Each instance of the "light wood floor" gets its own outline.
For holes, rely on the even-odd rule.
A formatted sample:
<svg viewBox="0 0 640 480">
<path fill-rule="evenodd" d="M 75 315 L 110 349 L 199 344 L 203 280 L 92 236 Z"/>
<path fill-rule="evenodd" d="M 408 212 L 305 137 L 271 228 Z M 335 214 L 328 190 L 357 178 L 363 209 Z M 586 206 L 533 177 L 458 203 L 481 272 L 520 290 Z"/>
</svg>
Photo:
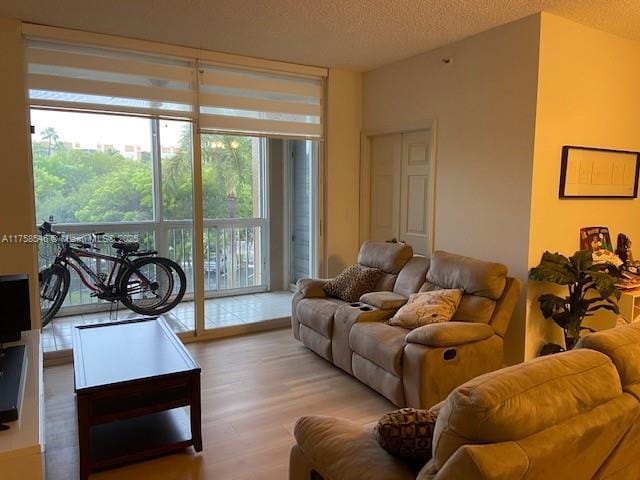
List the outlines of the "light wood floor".
<svg viewBox="0 0 640 480">
<path fill-rule="evenodd" d="M 395 407 L 372 390 L 311 352 L 293 339 L 288 329 L 215 341 L 189 344 L 188 348 L 202 367 L 202 398 L 204 451 L 196 455 L 191 448 L 182 453 L 96 474 L 90 478 L 98 480 L 202 480 L 286 480 L 288 473 L 288 456 L 293 440 L 292 431 L 297 417 L 310 414 L 340 416 L 364 423 L 374 421 Z M 48 480 L 73 480 L 78 478 L 78 461 L 75 405 L 71 364 L 46 368 L 45 373 L 46 413 L 46 464 Z"/>
</svg>

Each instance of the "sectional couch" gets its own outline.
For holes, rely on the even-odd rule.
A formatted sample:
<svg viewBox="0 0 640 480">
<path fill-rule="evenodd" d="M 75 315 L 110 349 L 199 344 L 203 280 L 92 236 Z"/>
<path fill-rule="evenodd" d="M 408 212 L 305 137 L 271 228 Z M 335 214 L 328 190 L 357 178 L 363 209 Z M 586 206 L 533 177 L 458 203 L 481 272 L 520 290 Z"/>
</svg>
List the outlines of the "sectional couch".
<svg viewBox="0 0 640 480">
<path fill-rule="evenodd" d="M 307 347 L 383 395 L 396 405 L 427 408 L 444 399 L 455 387 L 476 376 L 501 368 L 503 364 L 503 339 L 518 300 L 521 284 L 517 279 L 508 277 L 506 267 L 498 263 L 488 262 L 441 251 L 435 252 L 430 259 L 413 255 L 411 247 L 401 244 L 365 242 L 360 249 L 358 263 L 383 270 L 384 274 L 373 292 L 365 294 L 357 302 L 349 303 L 328 296 L 322 288 L 327 279 L 303 279 L 298 282 L 298 290 L 292 300 L 292 334 Z M 428 325 L 410 331 L 386 323 L 407 300 L 410 294 L 435 288 L 459 288 L 465 291 L 456 313 L 451 322 Z"/>
</svg>

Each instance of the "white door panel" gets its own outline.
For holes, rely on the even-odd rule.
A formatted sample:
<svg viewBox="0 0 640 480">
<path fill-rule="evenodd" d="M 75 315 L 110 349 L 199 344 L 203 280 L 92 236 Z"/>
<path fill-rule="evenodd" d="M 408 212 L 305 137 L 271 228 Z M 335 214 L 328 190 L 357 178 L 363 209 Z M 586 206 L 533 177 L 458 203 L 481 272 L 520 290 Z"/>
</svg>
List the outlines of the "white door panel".
<svg viewBox="0 0 640 480">
<path fill-rule="evenodd" d="M 429 254 L 430 246 L 430 226 L 429 218 L 430 206 L 431 138 L 430 131 L 421 131 L 402 134 L 402 157 L 400 207 L 400 240 L 405 242 L 412 246 L 415 253 L 425 255 Z"/>
<path fill-rule="evenodd" d="M 387 241 L 398 237 L 399 231 L 400 185 L 400 177 L 402 142 L 401 134 L 377 136 L 373 138 L 371 146 L 371 161 L 370 238 L 376 241 Z"/>
</svg>

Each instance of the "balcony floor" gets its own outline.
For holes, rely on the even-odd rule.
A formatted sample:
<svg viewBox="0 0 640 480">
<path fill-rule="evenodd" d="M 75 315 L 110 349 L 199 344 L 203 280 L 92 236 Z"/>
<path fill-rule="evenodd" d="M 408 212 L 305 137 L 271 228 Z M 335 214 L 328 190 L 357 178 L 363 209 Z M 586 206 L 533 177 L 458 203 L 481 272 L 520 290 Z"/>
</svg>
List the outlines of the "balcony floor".
<svg viewBox="0 0 640 480">
<path fill-rule="evenodd" d="M 207 329 L 212 329 L 229 326 L 253 323 L 290 316 L 292 293 L 287 291 L 270 292 L 209 299 L 205 300 L 205 325 Z M 67 350 L 71 348 L 72 326 L 102 323 L 139 317 L 140 315 L 126 309 L 122 308 L 118 311 L 116 319 L 115 311 L 111 317 L 108 311 L 95 313 L 58 317 L 54 318 L 50 324 L 42 330 L 43 352 L 49 352 Z M 194 301 L 185 301 L 163 316 L 176 333 L 194 331 Z"/>
</svg>

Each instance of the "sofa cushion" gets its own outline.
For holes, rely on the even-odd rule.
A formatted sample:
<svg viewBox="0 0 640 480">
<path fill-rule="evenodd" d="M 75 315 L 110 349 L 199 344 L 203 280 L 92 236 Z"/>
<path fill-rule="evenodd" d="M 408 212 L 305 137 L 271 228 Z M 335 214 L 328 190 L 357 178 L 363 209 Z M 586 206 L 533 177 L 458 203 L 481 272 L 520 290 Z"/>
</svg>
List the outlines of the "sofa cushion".
<svg viewBox="0 0 640 480">
<path fill-rule="evenodd" d="M 580 339 L 576 348 L 586 348 L 598 351 L 608 356 L 613 362 L 621 378 L 622 384 L 624 387 L 635 384 L 640 384 L 640 323 L 609 329 L 595 333 L 590 334 Z"/>
<path fill-rule="evenodd" d="M 373 291 L 383 273 L 380 269 L 364 266 L 357 263 L 346 268 L 333 279 L 326 282 L 323 287 L 324 291 L 331 297 L 338 298 L 347 302 L 356 302 L 365 293 Z"/>
<path fill-rule="evenodd" d="M 401 377 L 402 373 L 402 357 L 404 346 L 407 344 L 405 338 L 408 330 L 402 328 L 374 322 L 367 322 L 354 325 L 350 333 L 349 339 L 352 350 L 373 363 L 392 373 L 396 376 Z"/>
<path fill-rule="evenodd" d="M 380 269 L 387 273 L 393 274 L 397 274 L 413 256 L 413 251 L 411 246 L 400 243 L 394 243 L 367 241 L 361 246 L 358 256 L 357 262 L 362 265 Z"/>
<path fill-rule="evenodd" d="M 415 256 L 410 259 L 400 272 L 393 288 L 393 291 L 406 297 L 413 293 L 418 292 L 425 280 L 426 274 L 429 268 L 429 259 L 419 256 Z"/>
<path fill-rule="evenodd" d="M 447 289 L 463 289 L 466 294 L 481 296 L 496 300 L 500 298 L 506 285 L 507 267 L 501 264 L 483 261 L 468 257 L 441 251 L 436 251 L 431 258 L 429 270 L 426 277 L 427 281 Z"/>
<path fill-rule="evenodd" d="M 451 320 L 478 323 L 489 323 L 496 308 L 496 301 L 488 298 L 474 295 L 468 295 L 464 294 L 458 307 Z"/>
<path fill-rule="evenodd" d="M 338 307 L 347 303 L 340 300 L 332 298 L 306 298 L 299 301 L 296 308 L 297 319 L 300 323 L 312 329 L 326 337 L 331 339 L 334 315 Z"/>
<path fill-rule="evenodd" d="M 415 472 L 403 461 L 394 457 L 383 450 L 376 441 L 370 430 L 358 424 L 343 419 L 315 416 L 317 417 L 302 417 L 296 423 L 294 430 L 294 436 L 299 446 L 320 474 L 327 479 L 336 480 L 415 480 Z"/>
<path fill-rule="evenodd" d="M 407 301 L 407 297 L 388 291 L 379 291 L 377 292 L 372 292 L 365 294 L 360 297 L 359 301 L 366 304 L 371 305 L 382 310 L 398 309 L 404 305 Z"/>
<path fill-rule="evenodd" d="M 520 440 L 544 429 L 592 409 L 623 394 L 617 372 L 608 357 L 598 352 L 582 349 L 536 359 L 517 365 L 483 375 L 469 381 L 452 392 L 439 412 L 434 439 L 434 457 L 439 469 L 461 445 L 488 443 Z"/>
<path fill-rule="evenodd" d="M 392 455 L 412 461 L 419 461 L 424 463 L 431 459 L 433 435 L 436 417 L 427 410 L 421 410 L 413 408 L 405 408 L 385 414 L 374 427 L 374 434 L 380 446 Z"/>
<path fill-rule="evenodd" d="M 438 290 L 420 293 L 411 295 L 407 303 L 390 319 L 389 324 L 411 329 L 434 323 L 448 322 L 454 315 L 462 297 L 462 290 L 454 289 L 448 290 Z"/>
</svg>

